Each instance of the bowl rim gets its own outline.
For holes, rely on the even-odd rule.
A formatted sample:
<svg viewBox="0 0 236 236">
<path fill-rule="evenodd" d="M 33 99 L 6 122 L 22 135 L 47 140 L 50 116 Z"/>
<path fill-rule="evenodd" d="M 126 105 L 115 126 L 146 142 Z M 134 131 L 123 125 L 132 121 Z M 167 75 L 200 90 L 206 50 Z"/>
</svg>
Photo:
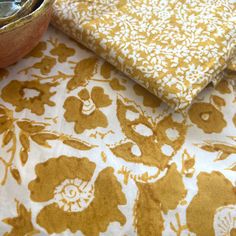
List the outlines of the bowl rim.
<svg viewBox="0 0 236 236">
<path fill-rule="evenodd" d="M 6 17 L 0 17 L 0 21 L 6 20 L 6 21 L 10 19 L 10 20 L 13 19 L 15 18 L 13 17 L 16 17 L 20 12 L 21 14 L 22 9 L 24 12 L 24 8 L 28 6 L 30 2 L 26 0 L 23 4 L 21 8 L 20 8 L 11 15 Z M 9 1 L 8 1 L 8 2 L 13 3 Z M 5 1 L 7 2 L 6 0 Z"/>
<path fill-rule="evenodd" d="M 43 1 L 39 7 L 35 10 L 29 14 L 17 20 L 6 25 L 1 28 L 0 29 L 0 35 L 4 33 L 12 31 L 25 25 L 31 22 L 32 20 L 33 19 L 38 17 L 44 13 L 54 2 L 54 0 L 43 0 Z"/>
</svg>

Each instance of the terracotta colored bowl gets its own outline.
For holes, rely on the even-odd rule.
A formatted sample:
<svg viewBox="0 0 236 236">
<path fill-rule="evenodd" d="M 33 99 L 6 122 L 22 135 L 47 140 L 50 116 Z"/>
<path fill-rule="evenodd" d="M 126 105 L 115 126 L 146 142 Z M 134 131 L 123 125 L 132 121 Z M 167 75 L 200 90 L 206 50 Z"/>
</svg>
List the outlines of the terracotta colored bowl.
<svg viewBox="0 0 236 236">
<path fill-rule="evenodd" d="M 55 0 L 43 0 L 40 6 L 34 11 L 30 14 L 24 17 L 1 28 L 0 29 L 0 68 L 3 68 L 9 65 L 13 64 L 23 57 L 28 53 L 36 46 L 43 34 L 46 30 L 50 21 L 52 9 L 52 5 Z"/>
</svg>

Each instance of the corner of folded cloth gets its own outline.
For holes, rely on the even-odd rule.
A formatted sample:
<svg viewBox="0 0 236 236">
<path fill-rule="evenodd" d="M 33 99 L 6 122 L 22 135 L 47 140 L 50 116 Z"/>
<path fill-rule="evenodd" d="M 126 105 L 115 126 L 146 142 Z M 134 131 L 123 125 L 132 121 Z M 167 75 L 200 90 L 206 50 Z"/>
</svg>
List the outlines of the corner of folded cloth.
<svg viewBox="0 0 236 236">
<path fill-rule="evenodd" d="M 176 110 L 184 110 L 190 105 L 195 97 L 210 83 L 216 84 L 222 78 L 221 73 L 228 66 L 230 70 L 235 70 L 236 46 L 236 3 L 224 0 L 187 0 L 183 1 L 175 0 L 166 1 L 156 0 L 145 1 L 141 0 L 99 0 L 93 1 L 57 0 L 54 5 L 52 24 L 68 35 L 93 51 L 99 56 L 106 60 L 129 77 L 164 101 Z"/>
</svg>

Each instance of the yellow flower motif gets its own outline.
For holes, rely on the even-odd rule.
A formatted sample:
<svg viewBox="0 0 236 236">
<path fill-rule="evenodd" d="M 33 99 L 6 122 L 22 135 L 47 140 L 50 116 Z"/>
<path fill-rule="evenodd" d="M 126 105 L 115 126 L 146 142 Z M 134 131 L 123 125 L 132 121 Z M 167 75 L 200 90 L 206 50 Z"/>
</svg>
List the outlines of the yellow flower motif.
<svg viewBox="0 0 236 236">
<path fill-rule="evenodd" d="M 4 107 L 5 106 L 0 105 L 0 134 L 1 134 L 10 129 L 13 123 L 13 119 L 12 116 L 11 111 Z"/>
<path fill-rule="evenodd" d="M 109 167 L 103 170 L 97 175 L 95 171 L 96 165 L 85 158 L 81 158 L 61 156 L 57 158 L 52 158 L 45 162 L 37 165 L 35 169 L 37 178 L 29 183 L 29 189 L 31 193 L 31 199 L 36 202 L 46 202 L 50 201 L 50 203 L 41 209 L 36 219 L 37 223 L 42 227 L 46 229 L 49 234 L 56 233 L 61 233 L 68 229 L 73 233 L 79 230 L 86 236 L 97 236 L 101 232 L 105 232 L 109 224 L 116 221 L 123 225 L 126 221 L 125 217 L 117 207 L 126 203 L 125 195 L 122 193 L 121 186 L 113 174 L 113 169 Z"/>
<path fill-rule="evenodd" d="M 65 111 L 66 110 L 64 115 L 65 119 L 69 122 L 75 122 L 75 130 L 77 133 L 81 133 L 87 129 L 94 129 L 98 127 L 107 127 L 108 123 L 106 116 L 99 109 L 110 105 L 111 101 L 108 95 L 104 94 L 103 88 L 99 87 L 94 87 L 89 95 L 88 89 L 84 89 L 78 94 L 80 98 L 74 97 L 68 97 L 64 104 Z"/>
<path fill-rule="evenodd" d="M 35 80 L 36 81 L 20 81 L 12 80 L 7 86 L 2 89 L 2 99 L 6 102 L 8 102 L 17 108 L 15 108 L 16 112 L 20 112 L 24 109 L 29 109 L 33 113 L 38 114 L 36 115 L 41 115 L 43 114 L 45 110 L 44 105 L 46 104 L 49 106 L 54 106 L 55 104 L 54 102 L 50 101 L 50 98 L 57 92 L 50 92 L 51 87 L 55 86 L 57 84 L 53 83 L 48 83 L 42 84 L 39 82 Z"/>
<path fill-rule="evenodd" d="M 217 209 L 214 218 L 214 223 L 215 235 L 224 236 L 228 235 L 231 236 L 235 236 L 236 234 L 236 205 L 226 205 L 228 206 L 224 206 Z"/>
<path fill-rule="evenodd" d="M 189 115 L 190 120 L 206 133 L 211 133 L 215 132 L 216 133 L 220 133 L 227 124 L 225 120 L 224 119 L 223 114 L 211 104 L 207 103 L 194 103 L 190 108 L 188 113 Z"/>
<path fill-rule="evenodd" d="M 221 207 L 224 207 L 228 205 L 236 205 L 236 189 L 228 179 L 226 179 L 224 175 L 219 172 L 215 171 L 211 173 L 200 173 L 197 178 L 198 180 L 197 185 L 198 183 L 198 192 L 193 198 L 187 209 L 186 214 L 188 229 L 197 235 L 201 236 L 208 235 L 215 235 L 213 224 L 214 224 L 214 217 L 218 215 L 216 215 L 216 210 Z M 227 233 L 223 235 L 228 235 Z M 227 214 L 228 216 L 229 210 Z"/>
<path fill-rule="evenodd" d="M 45 75 L 49 73 L 50 73 L 51 69 L 56 65 L 56 59 L 52 57 L 46 56 L 39 62 L 34 64 L 33 67 L 33 68 L 38 69 L 40 70 L 41 74 Z"/>
<path fill-rule="evenodd" d="M 68 57 L 73 56 L 75 54 L 75 50 L 72 48 L 67 47 L 65 44 L 61 43 L 59 43 L 56 47 L 51 50 L 50 53 L 55 56 L 58 56 L 58 61 L 61 62 L 61 63 L 66 61 Z"/>
<path fill-rule="evenodd" d="M 227 94 L 231 93 L 231 91 L 229 87 L 228 81 L 226 80 L 221 80 L 218 85 L 214 88 L 222 94 Z"/>
</svg>

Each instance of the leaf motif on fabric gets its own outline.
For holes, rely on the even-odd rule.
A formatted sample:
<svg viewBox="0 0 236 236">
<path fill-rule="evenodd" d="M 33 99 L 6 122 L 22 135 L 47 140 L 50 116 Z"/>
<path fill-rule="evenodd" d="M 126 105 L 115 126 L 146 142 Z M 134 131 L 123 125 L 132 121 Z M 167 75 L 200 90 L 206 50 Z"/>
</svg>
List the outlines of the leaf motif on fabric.
<svg viewBox="0 0 236 236">
<path fill-rule="evenodd" d="M 217 85 L 215 89 L 221 93 L 222 94 L 230 94 L 231 92 L 231 88 L 230 90 L 229 84 L 227 80 L 223 80 L 221 81 L 220 81 L 218 85 Z"/>
<path fill-rule="evenodd" d="M 161 235 L 164 228 L 164 220 L 162 214 L 163 213 L 167 214 L 168 210 L 172 210 L 176 208 L 180 201 L 186 196 L 186 192 L 181 175 L 178 171 L 175 164 L 172 164 L 169 168 L 165 176 L 162 178 L 152 183 L 142 183 L 136 182 L 138 189 L 138 195 L 135 206 L 134 213 L 135 221 L 135 225 L 138 235 L 141 236 L 151 235 L 156 236 Z"/>
<path fill-rule="evenodd" d="M 26 132 L 31 133 L 37 133 L 43 130 L 46 127 L 43 125 L 33 124 L 32 122 L 28 121 L 18 121 L 17 124 L 19 128 Z"/>
<path fill-rule="evenodd" d="M 109 79 L 111 77 L 111 73 L 114 69 L 114 67 L 106 61 L 105 60 L 101 67 L 100 73 L 105 79 Z"/>
<path fill-rule="evenodd" d="M 6 133 L 5 134 L 6 136 L 8 131 L 9 133 L 12 127 L 13 123 L 12 111 L 11 111 L 4 106 L 0 104 L 0 134 Z"/>
<path fill-rule="evenodd" d="M 21 178 L 19 170 L 16 168 L 12 167 L 11 169 L 10 167 L 10 172 L 12 176 L 16 181 L 18 184 L 21 184 Z"/>
<path fill-rule="evenodd" d="M 30 136 L 33 141 L 42 146 L 50 148 L 51 147 L 48 143 L 49 140 L 56 140 L 60 137 L 58 135 L 51 133 L 37 133 L 39 134 L 34 134 Z"/>
<path fill-rule="evenodd" d="M 79 150 L 90 150 L 93 146 L 83 141 L 81 141 L 77 139 L 70 138 L 66 138 L 64 139 L 63 137 L 63 142 L 64 144 L 72 147 Z"/>
<path fill-rule="evenodd" d="M 22 132 L 21 132 L 19 136 L 20 142 L 21 144 L 24 149 L 29 150 L 30 146 L 29 136 Z"/>
<path fill-rule="evenodd" d="M 218 96 L 214 95 L 211 97 L 213 101 L 216 105 L 217 107 L 221 108 L 221 107 L 226 105 L 226 103 L 224 99 Z"/>
<path fill-rule="evenodd" d="M 224 160 L 230 156 L 232 154 L 236 154 L 236 146 L 232 144 L 224 143 L 210 141 L 206 141 L 202 144 L 197 144 L 195 145 L 206 151 L 211 152 L 218 152 L 218 156 L 215 160 L 215 161 L 219 161 Z"/>
<path fill-rule="evenodd" d="M 24 149 L 21 149 L 20 154 L 20 158 L 22 165 L 25 165 L 28 160 L 28 150 Z"/>
<path fill-rule="evenodd" d="M 12 218 L 6 218 L 2 220 L 4 223 L 9 225 L 12 226 L 12 230 L 11 231 L 4 234 L 6 236 L 16 236 L 35 235 L 41 232 L 35 229 L 32 223 L 32 218 L 31 220 L 32 215 L 30 210 L 27 210 L 25 206 L 17 201 L 16 200 L 17 208 L 17 216 Z"/>
<path fill-rule="evenodd" d="M 7 146 L 12 140 L 14 135 L 14 132 L 11 130 L 9 130 L 4 133 L 3 141 L 1 142 L 3 142 L 3 146 Z"/>
<path fill-rule="evenodd" d="M 74 75 L 67 84 L 67 88 L 70 90 L 72 90 L 79 87 L 80 86 L 85 86 L 95 73 L 96 73 L 98 60 L 96 57 L 89 57 L 91 58 L 87 58 L 80 61 L 75 65 L 74 71 Z"/>
<path fill-rule="evenodd" d="M 126 89 L 125 86 L 120 83 L 120 80 L 119 80 L 115 78 L 113 78 L 109 83 L 112 89 L 116 91 L 121 91 Z"/>
</svg>

